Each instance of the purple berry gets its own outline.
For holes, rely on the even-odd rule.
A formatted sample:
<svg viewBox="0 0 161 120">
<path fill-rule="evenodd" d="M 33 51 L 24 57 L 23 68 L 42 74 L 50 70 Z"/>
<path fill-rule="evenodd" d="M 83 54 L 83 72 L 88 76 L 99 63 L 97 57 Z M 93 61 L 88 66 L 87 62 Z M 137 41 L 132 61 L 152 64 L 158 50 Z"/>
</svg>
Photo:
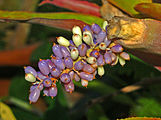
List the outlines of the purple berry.
<svg viewBox="0 0 161 120">
<path fill-rule="evenodd" d="M 102 54 L 101 53 L 97 60 L 97 65 L 99 66 L 103 66 L 105 63 L 105 61 Z"/>
<path fill-rule="evenodd" d="M 74 73 L 75 75 L 74 71 L 70 71 L 69 73 L 71 81 L 72 80 L 74 79 Z"/>
<path fill-rule="evenodd" d="M 89 25 L 85 25 L 83 28 L 83 31 L 87 31 L 85 30 L 91 31 L 91 29 Z"/>
<path fill-rule="evenodd" d="M 38 87 L 39 90 L 41 91 L 44 87 L 45 86 L 41 83 Z"/>
<path fill-rule="evenodd" d="M 124 52 L 123 52 L 121 53 L 120 54 L 120 55 L 123 59 L 128 60 L 130 60 L 130 57 L 128 53 Z"/>
<path fill-rule="evenodd" d="M 43 83 L 44 87 L 50 87 L 52 83 L 51 79 L 47 78 L 43 80 Z"/>
<path fill-rule="evenodd" d="M 121 45 L 117 44 L 118 45 L 113 45 L 115 46 L 111 47 L 111 51 L 115 53 L 119 53 L 123 51 L 123 47 Z"/>
<path fill-rule="evenodd" d="M 57 88 L 55 84 L 53 87 L 52 85 L 49 89 L 49 93 L 48 91 L 49 96 L 54 97 L 57 95 Z"/>
<path fill-rule="evenodd" d="M 40 95 L 40 90 L 37 88 L 35 89 L 34 90 L 30 92 L 29 97 L 30 102 L 34 102 L 33 103 L 37 102 L 38 99 Z"/>
<path fill-rule="evenodd" d="M 47 88 L 46 87 L 43 91 L 43 92 L 45 96 L 49 96 L 49 89 Z"/>
<path fill-rule="evenodd" d="M 94 56 L 92 57 L 98 58 L 100 54 L 98 50 L 93 50 L 90 54 L 90 56 Z"/>
<path fill-rule="evenodd" d="M 38 84 L 35 84 L 30 87 L 30 92 L 31 92 L 37 88 L 38 86 Z"/>
<path fill-rule="evenodd" d="M 87 51 L 87 47 L 86 44 L 82 43 L 84 44 L 79 45 L 78 48 L 79 54 L 81 57 L 85 56 Z"/>
<path fill-rule="evenodd" d="M 65 84 L 70 82 L 71 81 L 70 76 L 68 73 L 63 73 L 60 77 L 61 82 L 65 83 Z"/>
<path fill-rule="evenodd" d="M 48 77 L 44 75 L 39 71 L 37 73 L 37 77 L 42 80 Z"/>
<path fill-rule="evenodd" d="M 100 26 L 97 24 L 92 24 L 91 27 L 91 31 L 92 29 L 93 33 L 97 34 L 102 30 Z"/>
<path fill-rule="evenodd" d="M 109 41 L 107 37 L 105 37 L 104 42 L 107 46 L 109 46 L 111 42 L 110 39 Z"/>
<path fill-rule="evenodd" d="M 112 62 L 116 60 L 117 56 L 113 53 L 110 53 L 112 61 Z"/>
<path fill-rule="evenodd" d="M 112 62 L 112 60 L 111 56 L 109 52 L 106 52 L 104 55 L 104 57 L 106 64 L 111 64 Z"/>
<path fill-rule="evenodd" d="M 81 78 L 86 80 L 91 81 L 94 79 L 94 75 L 92 74 L 91 74 L 84 72 L 80 72 L 80 76 Z"/>
<path fill-rule="evenodd" d="M 52 50 L 55 56 L 61 58 L 63 57 L 61 50 L 59 45 L 54 44 L 52 48 Z"/>
<path fill-rule="evenodd" d="M 74 85 L 72 81 L 67 84 L 64 84 L 64 85 L 66 92 L 72 93 L 74 90 Z"/>
<path fill-rule="evenodd" d="M 63 61 L 64 60 L 58 57 L 53 57 L 52 60 L 56 66 L 58 68 L 62 70 L 66 69 L 65 68 L 65 65 Z"/>
<path fill-rule="evenodd" d="M 24 66 L 25 73 L 30 73 L 34 76 L 37 77 L 37 73 L 35 69 L 33 67 L 29 66 L 25 67 Z"/>
<path fill-rule="evenodd" d="M 106 32 L 102 30 L 103 31 L 99 31 L 101 32 L 97 35 L 97 40 L 96 38 L 97 43 L 100 43 L 104 41 L 106 37 Z"/>
<path fill-rule="evenodd" d="M 50 69 L 54 66 L 55 66 L 53 62 L 49 59 L 46 60 L 46 61 Z"/>
<path fill-rule="evenodd" d="M 80 78 L 77 73 L 74 73 L 74 79 L 76 82 L 80 81 Z"/>
<path fill-rule="evenodd" d="M 67 57 L 65 58 L 64 59 L 64 63 L 67 69 L 68 68 L 72 68 L 73 66 L 73 61 L 71 57 Z"/>
<path fill-rule="evenodd" d="M 53 67 L 51 70 L 51 75 L 55 78 L 59 77 L 61 73 L 60 69 L 56 67 Z"/>
<path fill-rule="evenodd" d="M 84 63 L 81 61 L 79 61 L 75 63 L 74 66 L 75 70 L 79 71 L 83 69 Z"/>
<path fill-rule="evenodd" d="M 70 52 L 69 51 L 66 47 L 62 46 L 60 47 L 63 57 L 65 58 L 69 56 L 70 56 Z"/>
<path fill-rule="evenodd" d="M 95 70 L 91 65 L 87 64 L 85 66 L 84 64 L 83 70 L 84 72 L 89 73 L 93 73 Z"/>
<path fill-rule="evenodd" d="M 45 60 L 41 60 L 38 62 L 38 66 L 42 74 L 47 75 L 49 74 L 50 70 L 50 69 L 46 61 Z"/>
</svg>

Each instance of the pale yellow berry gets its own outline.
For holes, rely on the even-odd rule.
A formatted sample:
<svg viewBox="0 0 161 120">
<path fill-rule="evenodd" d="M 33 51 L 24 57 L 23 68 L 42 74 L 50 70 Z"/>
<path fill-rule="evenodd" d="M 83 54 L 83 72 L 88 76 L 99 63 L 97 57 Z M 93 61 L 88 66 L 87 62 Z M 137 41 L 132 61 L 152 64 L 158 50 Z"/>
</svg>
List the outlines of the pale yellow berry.
<svg viewBox="0 0 161 120">
<path fill-rule="evenodd" d="M 105 72 L 104 69 L 104 67 L 102 66 L 98 66 L 98 75 L 103 76 Z"/>
<path fill-rule="evenodd" d="M 74 34 L 72 37 L 73 41 L 76 46 L 77 47 L 82 44 L 82 39 L 80 35 L 78 34 Z"/>
<path fill-rule="evenodd" d="M 59 44 L 60 45 L 67 47 L 70 45 L 70 42 L 65 38 L 61 36 L 57 38 L 57 41 Z"/>
<path fill-rule="evenodd" d="M 97 59 L 96 61 L 96 58 L 91 56 L 91 57 L 86 58 L 86 60 L 89 64 L 93 64 L 96 63 Z"/>
<path fill-rule="evenodd" d="M 78 58 L 79 54 L 79 52 L 77 48 L 73 48 L 71 51 L 71 57 L 74 61 L 75 60 Z"/>
<path fill-rule="evenodd" d="M 78 26 L 74 26 L 72 29 L 73 34 L 77 34 L 80 35 L 81 39 L 82 37 L 82 32 L 80 27 Z"/>
<path fill-rule="evenodd" d="M 25 78 L 27 81 L 31 82 L 35 82 L 36 80 L 36 79 L 34 75 L 30 73 L 26 73 Z"/>
</svg>

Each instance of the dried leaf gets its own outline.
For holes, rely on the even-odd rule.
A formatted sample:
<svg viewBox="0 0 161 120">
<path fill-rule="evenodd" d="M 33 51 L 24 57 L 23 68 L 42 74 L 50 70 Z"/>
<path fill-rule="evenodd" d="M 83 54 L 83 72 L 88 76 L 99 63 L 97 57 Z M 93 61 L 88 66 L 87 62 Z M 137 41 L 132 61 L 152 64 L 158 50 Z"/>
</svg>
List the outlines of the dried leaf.
<svg viewBox="0 0 161 120">
<path fill-rule="evenodd" d="M 47 4 L 52 4 L 57 6 L 65 8 L 78 12 L 82 13 L 89 14 L 96 16 L 100 16 L 99 10 L 100 8 L 99 6 L 93 3 L 87 1 L 75 0 L 44 0 L 39 4 L 41 5 L 45 4 L 49 3 Z"/>
<path fill-rule="evenodd" d="M 104 19 L 109 20 L 113 18 L 111 17 L 118 16 L 126 16 L 122 11 L 115 7 L 111 4 L 108 2 L 106 1 L 108 0 L 102 0 L 103 4 L 100 10 L 101 14 Z"/>
<path fill-rule="evenodd" d="M 149 17 L 154 18 L 160 20 L 161 20 L 161 4 L 157 3 L 139 3 L 141 4 L 137 4 L 135 7 L 135 10 Z"/>
</svg>

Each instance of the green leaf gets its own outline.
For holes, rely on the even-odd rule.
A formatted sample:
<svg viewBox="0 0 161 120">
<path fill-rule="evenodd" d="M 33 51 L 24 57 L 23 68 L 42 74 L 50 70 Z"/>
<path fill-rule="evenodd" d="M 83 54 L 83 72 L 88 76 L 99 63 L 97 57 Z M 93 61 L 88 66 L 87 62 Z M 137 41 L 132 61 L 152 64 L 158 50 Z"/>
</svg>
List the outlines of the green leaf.
<svg viewBox="0 0 161 120">
<path fill-rule="evenodd" d="M 87 119 L 90 120 L 109 120 L 106 116 L 106 115 L 101 105 L 97 104 L 89 108 L 87 114 L 86 112 L 87 116 Z"/>
<path fill-rule="evenodd" d="M 42 118 L 41 117 L 36 115 L 31 112 L 25 111 L 21 109 L 13 107 L 10 109 L 12 109 L 15 116 L 17 120 L 42 120 Z"/>
<path fill-rule="evenodd" d="M 39 18 L 59 20 L 60 19 L 71 19 L 80 20 L 88 24 L 96 23 L 100 25 L 102 25 L 102 24 L 104 20 L 98 17 L 90 15 L 76 13 L 68 12 L 51 13 L 37 13 L 31 12 L 15 11 L 11 12 L 7 11 L 0 11 L 0 19 L 5 20 L 16 20 L 23 21 L 33 19 Z"/>
<path fill-rule="evenodd" d="M 139 14 L 134 8 L 135 5 L 140 3 L 144 3 L 142 2 L 146 3 L 150 3 L 153 1 L 151 0 L 108 0 L 108 1 L 116 6 L 128 14 L 132 16 L 137 16 Z"/>
<path fill-rule="evenodd" d="M 14 96 L 12 97 L 19 98 L 20 99 L 28 102 L 28 98 L 30 85 L 25 79 L 24 76 L 17 76 L 13 78 L 11 84 L 11 85 L 9 89 L 9 96 Z"/>
<path fill-rule="evenodd" d="M 141 13 L 142 14 L 146 15 L 146 16 L 160 20 L 161 20 L 161 4 L 157 3 L 139 3 L 141 4 L 137 4 L 135 7 L 135 10 Z"/>
<path fill-rule="evenodd" d="M 40 57 L 42 59 L 49 59 L 52 53 L 52 44 L 48 42 L 43 43 L 41 46 L 40 46 L 32 53 L 31 57 L 31 61 L 39 61 Z"/>
<path fill-rule="evenodd" d="M 150 98 L 141 98 L 137 100 L 137 102 L 138 104 L 134 106 L 132 110 L 132 114 L 139 117 L 145 117 L 143 116 L 152 117 L 160 117 L 161 115 L 161 104 L 157 103 L 159 102 L 154 99 Z"/>
<path fill-rule="evenodd" d="M 56 100 L 54 103 L 55 105 L 53 107 L 49 107 L 51 108 L 47 110 L 44 115 L 44 120 L 52 120 L 50 119 L 59 120 L 69 120 L 69 114 L 67 113 L 68 111 L 68 109 L 60 104 L 59 101 Z"/>
</svg>

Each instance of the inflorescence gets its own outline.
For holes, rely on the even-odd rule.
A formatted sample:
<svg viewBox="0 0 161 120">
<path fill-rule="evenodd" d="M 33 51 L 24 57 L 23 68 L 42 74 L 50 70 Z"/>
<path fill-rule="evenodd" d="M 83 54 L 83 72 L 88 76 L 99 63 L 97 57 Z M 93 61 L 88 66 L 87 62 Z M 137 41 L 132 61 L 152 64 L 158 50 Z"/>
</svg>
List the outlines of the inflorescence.
<svg viewBox="0 0 161 120">
<path fill-rule="evenodd" d="M 107 64 L 111 65 L 115 65 L 119 62 L 122 66 L 125 64 L 125 60 L 130 60 L 130 56 L 125 52 L 123 52 L 123 47 L 120 45 L 113 42 L 107 38 L 107 20 L 103 24 L 103 30 L 99 25 L 95 24 L 89 25 L 84 26 L 83 30 L 78 26 L 74 26 L 72 30 L 73 33 L 72 40 L 68 40 L 61 36 L 57 38 L 58 44 L 54 43 L 52 47 L 53 54 L 51 55 L 51 59 L 44 60 L 40 59 L 38 65 L 40 71 L 36 71 L 35 69 L 30 66 L 24 67 L 25 73 L 26 73 L 25 78 L 27 81 L 32 82 L 32 86 L 30 88 L 30 92 L 29 97 L 30 103 L 35 103 L 38 99 L 42 90 L 45 96 L 51 96 L 53 99 L 57 94 L 57 88 L 56 84 L 59 80 L 64 86 L 66 92 L 72 93 L 74 91 L 74 87 L 73 80 L 77 81 L 75 82 L 81 81 L 82 86 L 87 87 L 89 82 L 95 79 L 95 75 L 97 74 L 101 76 L 104 75 L 104 68 L 103 66 Z"/>
</svg>

